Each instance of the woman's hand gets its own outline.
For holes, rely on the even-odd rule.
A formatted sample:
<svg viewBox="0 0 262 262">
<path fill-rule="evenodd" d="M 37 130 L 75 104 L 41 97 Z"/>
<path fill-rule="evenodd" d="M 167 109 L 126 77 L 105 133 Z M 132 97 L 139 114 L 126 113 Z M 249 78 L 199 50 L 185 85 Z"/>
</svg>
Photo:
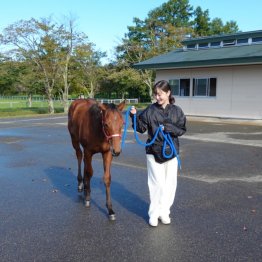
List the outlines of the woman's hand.
<svg viewBox="0 0 262 262">
<path fill-rule="evenodd" d="M 137 112 L 136 108 L 134 107 L 136 106 L 132 106 L 130 112 L 132 115 L 136 114 Z"/>
<path fill-rule="evenodd" d="M 167 133 L 173 133 L 174 131 L 174 125 L 172 124 L 172 120 L 168 118 L 163 121 L 164 131 Z"/>
</svg>

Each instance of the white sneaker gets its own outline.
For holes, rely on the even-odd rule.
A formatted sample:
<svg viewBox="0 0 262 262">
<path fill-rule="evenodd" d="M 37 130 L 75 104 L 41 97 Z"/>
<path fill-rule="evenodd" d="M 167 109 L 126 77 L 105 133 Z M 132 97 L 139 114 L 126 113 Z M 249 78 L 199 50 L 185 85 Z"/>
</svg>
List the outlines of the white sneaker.
<svg viewBox="0 0 262 262">
<path fill-rule="evenodd" d="M 167 225 L 168 224 L 172 223 L 171 222 L 171 220 L 169 216 L 160 216 L 159 218 L 162 223 Z"/>
<path fill-rule="evenodd" d="M 159 226 L 158 225 L 158 218 L 150 218 L 149 221 L 149 225 L 153 227 Z"/>
</svg>

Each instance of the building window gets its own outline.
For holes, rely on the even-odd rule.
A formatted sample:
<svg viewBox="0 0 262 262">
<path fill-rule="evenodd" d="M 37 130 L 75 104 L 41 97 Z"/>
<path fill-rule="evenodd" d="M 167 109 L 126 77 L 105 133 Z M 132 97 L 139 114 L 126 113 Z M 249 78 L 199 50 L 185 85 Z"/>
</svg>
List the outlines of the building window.
<svg viewBox="0 0 262 262">
<path fill-rule="evenodd" d="M 208 43 L 199 43 L 198 46 L 198 48 L 208 48 L 209 47 Z"/>
<path fill-rule="evenodd" d="M 220 47 L 221 43 L 218 41 L 216 42 L 211 42 L 210 45 L 212 47 Z"/>
<path fill-rule="evenodd" d="M 235 45 L 236 41 L 233 39 L 229 39 L 231 40 L 224 40 L 223 42 L 223 46 L 230 46 Z"/>
<path fill-rule="evenodd" d="M 194 77 L 193 82 L 193 96 L 197 96 L 212 97 L 216 96 L 216 85 L 217 79 L 215 78 L 201 78 L 195 79 Z"/>
<path fill-rule="evenodd" d="M 237 39 L 237 44 L 248 44 L 248 38 L 244 38 L 242 39 Z"/>
<path fill-rule="evenodd" d="M 196 48 L 195 44 L 189 44 L 188 46 L 187 44 L 187 49 L 195 49 Z"/>
<path fill-rule="evenodd" d="M 253 39 L 252 37 L 252 42 L 262 42 L 262 37 L 254 37 Z"/>
<path fill-rule="evenodd" d="M 190 79 L 173 79 L 169 81 L 171 88 L 172 95 L 177 96 L 189 96 L 190 94 Z"/>
</svg>

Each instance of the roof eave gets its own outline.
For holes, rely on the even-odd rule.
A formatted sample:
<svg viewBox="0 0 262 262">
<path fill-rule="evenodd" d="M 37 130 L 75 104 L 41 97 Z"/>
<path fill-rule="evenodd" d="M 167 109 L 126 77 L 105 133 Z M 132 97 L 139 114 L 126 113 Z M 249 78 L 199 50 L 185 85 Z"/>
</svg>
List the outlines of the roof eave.
<svg viewBox="0 0 262 262">
<path fill-rule="evenodd" d="M 136 69 L 167 69 L 176 68 L 174 69 L 183 68 L 205 67 L 228 66 L 245 65 L 258 64 L 262 64 L 262 57 L 251 57 L 253 58 L 248 58 L 222 59 L 218 59 L 202 61 L 182 62 L 159 63 L 145 64 L 135 64 L 132 66 Z"/>
<path fill-rule="evenodd" d="M 203 43 L 209 41 L 219 41 L 226 40 L 234 38 L 237 39 L 253 37 L 258 37 L 262 36 L 262 30 L 255 30 L 257 31 L 240 32 L 229 34 L 225 34 L 209 36 L 205 37 L 189 38 L 182 41 L 183 44 L 187 45 L 196 43 Z"/>
</svg>

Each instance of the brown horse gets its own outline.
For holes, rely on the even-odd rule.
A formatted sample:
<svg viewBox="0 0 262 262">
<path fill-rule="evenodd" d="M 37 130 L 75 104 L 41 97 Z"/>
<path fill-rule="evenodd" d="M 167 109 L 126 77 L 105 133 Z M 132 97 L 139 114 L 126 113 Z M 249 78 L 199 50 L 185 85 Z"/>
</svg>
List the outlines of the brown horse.
<svg viewBox="0 0 262 262">
<path fill-rule="evenodd" d="M 105 104 L 99 103 L 92 99 L 80 99 L 74 101 L 69 108 L 68 119 L 68 129 L 71 136 L 72 144 L 75 150 L 78 163 L 78 191 L 82 192 L 84 188 L 85 204 L 86 208 L 90 206 L 90 181 L 93 174 L 92 161 L 92 156 L 97 153 L 101 153 L 103 158 L 104 174 L 103 178 L 106 189 L 106 204 L 108 211 L 110 220 L 115 220 L 115 214 L 112 208 L 110 189 L 111 179 L 110 169 L 113 156 L 118 156 L 121 151 L 121 135 L 122 127 L 124 123 L 121 111 L 122 111 L 125 105 L 125 100 L 117 106 L 113 104 Z M 81 163 L 83 159 L 84 165 L 84 177 L 82 177 L 81 170 Z"/>
</svg>

